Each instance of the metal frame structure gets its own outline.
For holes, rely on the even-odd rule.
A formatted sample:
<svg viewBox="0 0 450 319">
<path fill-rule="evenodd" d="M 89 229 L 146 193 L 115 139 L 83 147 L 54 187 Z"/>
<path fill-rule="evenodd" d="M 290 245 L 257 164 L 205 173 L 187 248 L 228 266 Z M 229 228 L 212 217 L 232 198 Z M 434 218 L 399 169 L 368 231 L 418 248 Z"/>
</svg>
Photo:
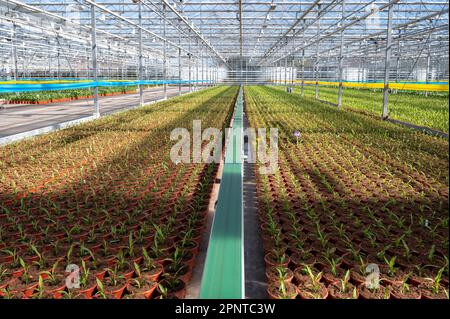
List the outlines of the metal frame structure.
<svg viewBox="0 0 450 319">
<path fill-rule="evenodd" d="M 87 76 L 86 70 L 76 66 L 87 65 L 86 47 L 90 47 L 91 7 L 95 5 L 100 76 L 122 77 L 121 68 L 125 68 L 125 76 L 137 78 L 139 71 L 139 49 L 142 44 L 144 69 L 153 69 L 153 77 L 161 77 L 162 70 L 154 66 L 163 60 L 162 54 L 166 44 L 169 61 L 178 59 L 178 50 L 181 50 L 182 65 L 186 67 L 189 58 L 200 59 L 205 63 L 205 78 L 208 73 L 206 69 L 216 65 L 230 71 L 237 69 L 229 63 L 237 58 L 249 60 L 248 66 L 267 68 L 288 57 L 296 61 L 300 60 L 299 53 L 305 51 L 306 66 L 305 75 L 308 79 L 315 79 L 314 72 L 311 68 L 317 58 L 319 63 L 317 72 L 320 79 L 338 79 L 335 69 L 339 68 L 339 60 L 343 60 L 343 68 L 360 64 L 364 79 L 384 79 L 383 61 L 389 8 L 393 7 L 391 24 L 392 32 L 392 57 L 399 66 L 399 79 L 415 78 L 448 79 L 448 68 L 445 64 L 448 58 L 448 0 L 376 0 L 305 0 L 301 1 L 249 0 L 230 1 L 160 0 L 63 0 L 59 1 L 41 0 L 0 0 L 1 76 L 13 78 L 31 75 L 52 76 Z M 161 32 L 160 20 L 168 26 L 165 38 Z M 266 70 L 256 68 L 249 71 L 257 74 L 267 74 Z M 411 70 L 411 64 L 417 59 L 416 70 Z M 330 72 L 321 67 L 326 60 Z M 346 55 L 340 59 L 342 46 Z M 391 67 L 391 73 L 397 73 L 397 68 Z M 353 77 L 344 72 L 343 78 Z M 375 60 L 379 61 L 377 68 L 373 66 Z M 172 77 L 178 77 L 178 72 L 174 71 Z"/>
<path fill-rule="evenodd" d="M 106 79 L 137 79 L 190 80 L 193 88 L 198 88 L 197 80 L 239 84 L 278 83 L 286 86 L 313 81 L 316 86 L 316 97 L 320 96 L 319 81 L 335 81 L 342 88 L 342 81 L 385 81 L 387 90 L 391 81 L 448 81 L 449 9 L 448 0 L 289 0 L 285 1 L 267 0 L 65 0 L 58 1 L 41 0 L 0 0 L 0 79 L 47 78 L 75 78 Z M 337 105 L 341 105 L 341 90 Z"/>
<path fill-rule="evenodd" d="M 14 85 L 49 79 L 62 85 L 61 80 L 75 80 L 76 84 L 87 82 L 93 90 L 94 107 L 92 116 L 36 129 L 0 139 L 1 144 L 44 133 L 100 117 L 98 86 L 113 85 L 111 81 L 126 80 L 117 84 L 131 83 L 139 88 L 139 105 L 144 105 L 144 86 L 150 82 L 163 84 L 163 100 L 168 98 L 167 86 L 175 83 L 178 87 L 178 94 L 182 94 L 182 85 L 189 86 L 189 91 L 218 84 L 241 84 L 232 123 L 232 141 L 236 135 L 236 145 L 227 145 L 222 181 L 207 254 L 200 294 L 201 298 L 245 298 L 243 250 L 242 162 L 243 142 L 243 85 L 277 85 L 290 92 L 293 86 L 299 85 L 303 97 L 306 85 L 314 86 L 316 98 L 320 99 L 320 84 L 338 86 L 336 107 L 342 107 L 343 83 L 355 82 L 364 83 L 375 81 L 383 83 L 382 118 L 386 120 L 447 138 L 449 134 L 389 119 L 389 95 L 393 82 L 406 83 L 412 81 L 426 83 L 446 80 L 448 89 L 449 65 L 449 0 L 186 0 L 0 0 L 0 93 L 3 82 Z"/>
</svg>

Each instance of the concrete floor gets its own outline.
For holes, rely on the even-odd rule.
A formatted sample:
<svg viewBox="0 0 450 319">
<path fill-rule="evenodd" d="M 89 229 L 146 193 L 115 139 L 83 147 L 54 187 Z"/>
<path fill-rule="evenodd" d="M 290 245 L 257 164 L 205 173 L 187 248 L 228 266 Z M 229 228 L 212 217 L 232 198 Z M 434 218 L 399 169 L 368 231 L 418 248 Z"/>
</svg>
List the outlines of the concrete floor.
<svg viewBox="0 0 450 319">
<path fill-rule="evenodd" d="M 245 262 L 245 294 L 246 299 L 268 299 L 267 288 L 267 283 L 265 273 L 264 251 L 262 241 L 256 198 L 256 190 L 255 163 L 249 163 L 247 157 L 244 162 L 243 191 L 244 217 L 244 248 L 245 254 L 244 258 Z M 248 158 L 250 150 L 247 140 L 244 145 L 244 153 Z M 245 112 L 243 118 L 244 129 L 248 128 L 249 124 Z"/>
<path fill-rule="evenodd" d="M 92 115 L 93 111 L 93 99 L 82 100 L 44 105 L 6 105 L 6 109 L 0 109 L 0 138 L 41 128 L 61 123 L 79 119 Z M 101 115 L 109 114 L 124 109 L 139 105 L 139 94 L 135 94 L 130 94 L 99 98 L 100 108 Z M 162 99 L 163 97 L 163 91 L 162 87 L 158 87 L 145 90 L 144 95 L 144 100 L 146 103 Z M 168 87 L 167 92 L 167 97 L 173 97 L 178 95 L 178 87 Z M 182 94 L 189 92 L 189 87 L 182 87 Z"/>
</svg>

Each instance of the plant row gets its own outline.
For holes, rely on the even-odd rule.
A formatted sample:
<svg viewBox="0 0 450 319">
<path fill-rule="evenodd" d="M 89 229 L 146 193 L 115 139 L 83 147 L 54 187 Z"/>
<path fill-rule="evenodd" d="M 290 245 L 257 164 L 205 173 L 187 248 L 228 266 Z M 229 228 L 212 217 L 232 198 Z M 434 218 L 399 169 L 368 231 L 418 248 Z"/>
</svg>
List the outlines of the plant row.
<svg viewBox="0 0 450 319">
<path fill-rule="evenodd" d="M 391 92 L 389 96 L 389 115 L 391 118 L 414 124 L 431 128 L 449 133 L 449 98 L 448 93 L 430 93 L 426 95 L 422 92 L 411 92 L 403 91 L 398 93 Z M 383 91 L 378 89 L 366 89 L 344 88 L 343 93 L 343 107 L 367 113 L 379 117 L 382 113 Z M 338 88 L 334 87 L 321 87 L 319 89 L 319 99 L 333 103 L 337 103 L 338 92 Z M 311 97 L 315 97 L 315 86 L 304 86 L 305 97 Z M 300 88 L 295 88 L 294 92 L 300 94 Z"/>
<path fill-rule="evenodd" d="M 448 194 L 448 142 L 395 126 L 360 114 L 334 109 L 313 100 L 285 93 L 271 87 L 248 87 L 245 92 L 246 112 L 252 127 L 276 127 L 279 131 L 279 169 L 274 175 L 259 174 L 261 163 L 255 169 L 260 223 L 270 296 L 278 298 L 448 298 L 448 225 L 449 217 Z"/>
<path fill-rule="evenodd" d="M 74 100 L 92 98 L 93 94 L 92 89 L 69 89 L 65 90 L 45 91 L 13 93 L 0 93 L 0 99 L 4 99 L 9 104 L 44 104 L 69 101 Z M 113 86 L 109 87 L 99 87 L 99 96 L 110 96 L 115 95 L 135 93 L 137 88 L 136 86 Z"/>
<path fill-rule="evenodd" d="M 204 233 L 208 204 L 217 169 L 217 164 L 175 164 L 170 159 L 170 132 L 175 128 L 183 127 L 190 130 L 195 118 L 210 127 L 224 128 L 228 125 L 237 88 L 223 87 L 199 92 L 142 108 L 110 116 L 82 125 L 0 148 L 0 168 L 2 172 L 0 183 L 0 295 L 6 298 L 183 298 L 195 264 L 199 243 Z"/>
</svg>

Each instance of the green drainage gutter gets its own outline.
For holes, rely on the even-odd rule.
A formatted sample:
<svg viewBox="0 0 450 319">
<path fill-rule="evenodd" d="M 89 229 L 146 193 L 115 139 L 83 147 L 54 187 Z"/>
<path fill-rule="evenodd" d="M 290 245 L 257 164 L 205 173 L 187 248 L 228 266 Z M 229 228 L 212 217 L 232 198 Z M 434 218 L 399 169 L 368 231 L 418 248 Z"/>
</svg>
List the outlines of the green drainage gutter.
<svg viewBox="0 0 450 319">
<path fill-rule="evenodd" d="M 231 133 L 227 142 L 225 154 L 225 159 L 217 206 L 214 217 L 200 289 L 200 299 L 244 299 L 244 288 L 243 226 L 243 168 L 242 161 L 243 139 L 243 90 L 241 86 L 235 108 Z"/>
</svg>

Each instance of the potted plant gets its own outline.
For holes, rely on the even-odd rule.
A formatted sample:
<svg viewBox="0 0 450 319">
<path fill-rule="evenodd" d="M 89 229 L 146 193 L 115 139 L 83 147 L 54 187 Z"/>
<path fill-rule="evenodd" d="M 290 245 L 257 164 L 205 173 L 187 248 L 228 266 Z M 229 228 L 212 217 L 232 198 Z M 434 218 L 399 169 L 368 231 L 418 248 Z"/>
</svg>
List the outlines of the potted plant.
<svg viewBox="0 0 450 319">
<path fill-rule="evenodd" d="M 0 264 L 0 289 L 3 289 L 7 288 L 8 284 L 11 279 L 11 274 L 10 270 L 3 264 Z"/>
<path fill-rule="evenodd" d="M 61 299 L 61 292 L 65 290 L 66 286 L 65 281 L 65 276 L 57 272 L 58 264 L 59 266 L 59 261 L 56 261 L 53 265 L 50 271 L 45 271 L 40 274 L 39 278 L 42 279 L 42 287 L 47 294 L 52 296 L 57 299 Z"/>
<path fill-rule="evenodd" d="M 359 285 L 358 290 L 359 295 L 363 299 L 389 299 L 390 297 L 390 291 L 391 289 L 389 285 L 385 286 L 382 285 L 384 279 L 380 279 L 378 284 L 373 284 L 369 285 L 363 284 Z"/>
<path fill-rule="evenodd" d="M 104 286 L 103 284 L 105 294 L 112 297 L 116 299 L 121 299 L 125 291 L 128 284 L 128 281 L 123 275 L 119 274 L 119 271 L 117 267 L 113 269 L 107 269 L 107 276 L 103 280 Z M 99 288 L 97 285 L 97 289 Z M 97 282 L 98 284 L 98 277 Z"/>
<path fill-rule="evenodd" d="M 159 278 L 163 271 L 163 266 L 150 257 L 145 247 L 142 248 L 143 260 L 143 271 L 148 275 L 150 279 L 154 281 L 158 281 Z"/>
<path fill-rule="evenodd" d="M 190 279 L 192 272 L 189 266 L 184 263 L 183 256 L 183 251 L 177 247 L 171 258 L 168 259 L 168 263 L 164 268 L 166 273 L 172 275 L 170 276 L 175 276 L 187 283 Z"/>
<path fill-rule="evenodd" d="M 350 270 L 347 270 L 343 279 L 340 279 L 340 281 L 331 283 L 328 287 L 329 294 L 332 299 L 357 299 L 358 297 L 358 293 L 357 289 L 350 281 Z"/>
<path fill-rule="evenodd" d="M 426 278 L 426 281 L 419 285 L 419 288 L 421 292 L 424 299 L 449 299 L 449 291 L 445 287 L 441 285 L 442 276 L 444 269 L 444 267 L 438 271 L 437 275 L 433 278 Z"/>
<path fill-rule="evenodd" d="M 157 287 L 157 282 L 156 282 L 150 278 L 152 277 L 144 272 L 142 272 L 138 264 L 134 263 L 135 272 L 136 274 L 136 278 L 131 279 L 127 289 L 133 297 L 139 298 L 142 294 L 146 299 L 150 299 L 152 297 L 153 293 Z"/>
<path fill-rule="evenodd" d="M 290 261 L 290 259 L 285 253 L 284 249 L 273 249 L 272 251 L 265 255 L 264 259 L 266 264 L 266 267 L 276 266 L 280 266 L 287 267 Z"/>
<path fill-rule="evenodd" d="M 271 299 L 295 299 L 297 296 L 297 290 L 295 286 L 291 283 L 285 281 L 285 280 L 281 279 L 277 282 L 275 282 L 269 283 L 267 290 L 268 294 Z"/>
<path fill-rule="evenodd" d="M 300 281 L 297 287 L 299 296 L 303 299 L 326 299 L 328 296 L 328 291 L 324 284 L 320 282 L 322 275 L 322 271 L 314 275 L 312 268 L 306 265 L 303 271 L 307 274 L 304 278 L 304 280 Z"/>
<path fill-rule="evenodd" d="M 391 287 L 391 294 L 390 296 L 394 299 L 421 299 L 421 294 L 420 290 L 416 287 L 415 286 L 411 286 L 408 282 L 410 277 L 412 273 L 408 273 L 404 278 L 402 282 L 403 283 L 394 283 Z"/>
<path fill-rule="evenodd" d="M 280 266 L 278 267 L 273 267 L 269 268 L 266 272 L 266 276 L 268 280 L 269 283 L 273 282 L 277 282 L 280 280 L 282 280 L 286 282 L 291 283 L 293 278 L 294 278 L 294 274 L 289 268 Z"/>
<path fill-rule="evenodd" d="M 175 276 L 172 276 L 168 274 L 165 274 L 164 279 L 162 279 L 159 283 L 158 288 L 158 292 L 159 292 L 161 296 L 171 297 L 175 297 L 179 299 L 184 299 L 184 298 L 186 294 L 186 284 Z"/>
</svg>

